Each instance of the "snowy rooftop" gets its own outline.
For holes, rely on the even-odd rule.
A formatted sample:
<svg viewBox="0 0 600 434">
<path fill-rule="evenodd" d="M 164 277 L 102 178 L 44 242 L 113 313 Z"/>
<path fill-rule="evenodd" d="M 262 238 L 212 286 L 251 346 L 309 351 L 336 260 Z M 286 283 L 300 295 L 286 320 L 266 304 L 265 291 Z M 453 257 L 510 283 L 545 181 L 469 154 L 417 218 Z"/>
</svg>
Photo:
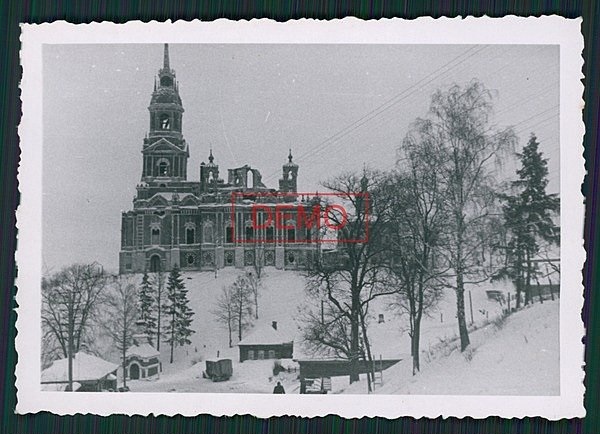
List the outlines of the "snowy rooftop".
<svg viewBox="0 0 600 434">
<path fill-rule="evenodd" d="M 126 353 L 126 357 L 137 356 L 143 358 L 148 358 L 157 357 L 161 354 L 153 347 L 147 343 L 143 343 L 140 345 L 134 345 L 129 348 Z"/>
<path fill-rule="evenodd" d="M 75 354 L 73 361 L 73 381 L 88 381 L 100 379 L 118 369 L 118 365 L 80 351 Z M 64 358 L 56 361 L 48 368 L 42 372 L 41 377 L 42 383 L 47 382 L 57 382 L 68 381 L 68 359 Z"/>
<path fill-rule="evenodd" d="M 263 324 L 265 325 L 259 326 L 246 337 L 241 340 L 237 345 L 277 345 L 294 342 L 293 335 L 292 335 L 281 330 L 274 329 L 271 324 Z"/>
</svg>

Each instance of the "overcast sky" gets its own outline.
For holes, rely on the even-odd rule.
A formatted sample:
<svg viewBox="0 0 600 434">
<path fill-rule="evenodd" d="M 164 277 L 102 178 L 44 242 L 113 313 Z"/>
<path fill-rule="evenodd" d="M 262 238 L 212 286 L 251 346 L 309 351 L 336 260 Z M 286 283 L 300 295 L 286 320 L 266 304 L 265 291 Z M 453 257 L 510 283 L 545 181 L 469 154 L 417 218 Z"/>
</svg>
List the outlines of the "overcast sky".
<svg viewBox="0 0 600 434">
<path fill-rule="evenodd" d="M 222 175 L 226 178 L 226 169 L 247 164 L 260 170 L 266 185 L 275 189 L 290 147 L 299 166 L 299 191 L 316 191 L 322 181 L 344 170 L 361 170 L 365 162 L 371 168 L 390 169 L 395 162 L 395 151 L 412 120 L 427 113 L 432 92 L 456 83 L 464 85 L 476 77 L 495 93 L 495 125 L 515 127 L 521 149 L 533 131 L 538 137 L 544 155 L 549 158 L 550 192 L 559 191 L 559 51 L 557 46 L 379 45 L 181 45 L 170 45 L 171 66 L 176 72 L 184 108 L 183 133 L 189 145 L 188 180 L 199 180 L 199 163 L 206 160 L 211 146 Z M 45 45 L 43 53 L 44 164 L 43 169 L 43 255 L 45 267 L 54 270 L 74 262 L 98 261 L 110 270 L 117 270 L 120 244 L 120 213 L 131 208 L 136 185 L 140 180 L 142 164 L 142 142 L 149 125 L 148 110 L 154 77 L 162 65 L 163 45 L 86 45 Z"/>
</svg>

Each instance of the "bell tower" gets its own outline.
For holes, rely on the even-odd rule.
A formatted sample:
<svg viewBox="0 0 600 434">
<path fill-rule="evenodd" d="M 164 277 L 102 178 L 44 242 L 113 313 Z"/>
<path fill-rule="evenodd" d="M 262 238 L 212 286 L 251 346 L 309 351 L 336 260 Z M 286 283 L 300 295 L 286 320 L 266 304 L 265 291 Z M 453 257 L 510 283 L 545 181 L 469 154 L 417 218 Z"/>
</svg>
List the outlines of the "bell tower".
<svg viewBox="0 0 600 434">
<path fill-rule="evenodd" d="M 182 135 L 182 117 L 184 111 L 178 89 L 175 71 L 170 68 L 169 49 L 168 44 L 164 44 L 163 66 L 159 71 L 154 83 L 154 89 L 148 109 L 150 117 L 149 132 L 145 139 L 142 152 L 143 159 L 142 182 L 158 182 L 163 183 L 175 181 L 185 181 L 187 177 L 187 162 L 189 155 L 188 146 Z"/>
<path fill-rule="evenodd" d="M 288 158 L 288 162 L 282 166 L 282 177 L 279 181 L 279 190 L 283 192 L 290 193 L 297 193 L 297 182 L 298 170 L 299 166 L 293 162 L 293 158 L 292 153 L 290 148 Z"/>
</svg>

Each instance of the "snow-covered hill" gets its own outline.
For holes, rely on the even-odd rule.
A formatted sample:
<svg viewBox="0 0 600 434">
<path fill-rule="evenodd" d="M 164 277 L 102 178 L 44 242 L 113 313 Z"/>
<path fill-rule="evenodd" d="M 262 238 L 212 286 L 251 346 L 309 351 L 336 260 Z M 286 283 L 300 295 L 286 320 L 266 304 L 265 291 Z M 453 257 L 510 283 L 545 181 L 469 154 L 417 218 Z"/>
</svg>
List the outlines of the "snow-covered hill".
<svg viewBox="0 0 600 434">
<path fill-rule="evenodd" d="M 189 292 L 190 305 L 195 313 L 192 326 L 196 332 L 191 336 L 192 344 L 175 350 L 175 360 L 173 364 L 169 364 L 169 349 L 164 342 L 161 348 L 161 360 L 164 368 L 161 378 L 155 381 L 139 381 L 131 382 L 132 391 L 141 391 L 251 392 L 258 393 L 270 393 L 276 379 L 272 378 L 273 360 L 238 362 L 237 336 L 234 336 L 234 348 L 228 348 L 228 338 L 225 326 L 216 322 L 212 312 L 223 286 L 230 285 L 244 270 L 228 268 L 219 271 L 217 277 L 211 272 L 199 272 L 183 273 L 184 281 Z M 294 359 L 312 358 L 302 347 L 300 325 L 297 321 L 299 311 L 305 303 L 305 281 L 302 274 L 294 271 L 283 271 L 268 267 L 263 272 L 262 286 L 259 304 L 259 318 L 243 336 L 249 335 L 253 329 L 270 325 L 272 321 L 278 321 L 278 328 L 295 337 Z M 388 309 L 389 299 L 382 298 L 373 302 L 370 311 L 369 337 L 375 357 L 408 359 L 410 348 L 406 319 Z M 456 302 L 454 291 L 448 290 L 434 311 L 422 320 L 422 351 L 429 351 L 443 340 L 451 339 L 457 335 Z M 489 284 L 470 287 L 473 305 L 473 318 L 476 325 L 498 316 L 502 307 L 496 302 L 487 298 L 485 289 L 491 289 Z M 234 365 L 234 375 L 230 381 L 215 383 L 201 378 L 206 358 L 214 358 L 218 355 L 222 358 L 232 358 Z M 294 375 L 281 375 L 280 379 L 289 393 L 298 389 L 298 382 Z M 334 379 L 334 387 L 339 388 L 348 387 L 348 378 L 341 377 Z M 378 323 L 379 314 L 384 314 L 384 322 Z M 467 313 L 470 322 L 470 310 L 467 305 Z"/>
<path fill-rule="evenodd" d="M 542 304 L 535 304 L 511 315 L 503 323 L 491 324 L 471 333 L 471 347 L 463 354 L 456 347 L 456 342 L 443 349 L 440 357 L 430 361 L 422 360 L 421 373 L 411 376 L 412 364 L 410 357 L 384 372 L 384 384 L 374 391 L 379 394 L 457 394 L 480 395 L 559 395 L 559 301 L 547 301 Z M 367 392 L 366 379 L 345 388 L 340 392 L 354 394 Z"/>
</svg>

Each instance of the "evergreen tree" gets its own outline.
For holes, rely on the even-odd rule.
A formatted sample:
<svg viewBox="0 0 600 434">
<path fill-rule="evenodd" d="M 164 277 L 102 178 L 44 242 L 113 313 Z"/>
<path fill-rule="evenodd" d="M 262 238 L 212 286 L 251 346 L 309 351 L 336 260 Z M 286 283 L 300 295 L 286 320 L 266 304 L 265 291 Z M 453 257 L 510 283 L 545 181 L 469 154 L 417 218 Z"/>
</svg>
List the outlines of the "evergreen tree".
<svg viewBox="0 0 600 434">
<path fill-rule="evenodd" d="M 500 271 L 499 276 L 511 278 L 515 284 L 517 292 L 517 308 L 520 307 L 520 293 L 525 292 L 525 305 L 531 300 L 531 281 L 536 277 L 537 269 L 533 260 L 539 252 L 541 241 L 558 245 L 559 241 L 559 229 L 555 224 L 553 218 L 559 209 L 559 197 L 555 194 L 547 194 L 548 176 L 547 159 L 543 158 L 536 136 L 532 135 L 521 153 L 516 153 L 522 165 L 517 171 L 518 179 L 512 182 L 513 194 L 500 196 L 504 203 L 503 212 L 508 238 L 506 247 L 507 253 L 506 266 Z"/>
<path fill-rule="evenodd" d="M 166 341 L 170 346 L 170 363 L 173 363 L 174 347 L 178 345 L 181 346 L 192 343 L 189 338 L 195 331 L 191 329 L 192 317 L 194 313 L 189 306 L 189 301 L 183 280 L 179 269 L 176 265 L 171 271 L 168 278 L 167 287 L 167 300 L 164 308 L 164 312 L 168 319 L 165 332 L 167 337 Z"/>
<path fill-rule="evenodd" d="M 154 310 L 156 299 L 156 291 L 149 279 L 148 273 L 145 271 L 143 276 L 139 293 L 139 319 L 144 321 L 144 331 L 149 338 L 152 345 L 154 341 L 153 339 L 157 332 L 157 321 Z"/>
</svg>

